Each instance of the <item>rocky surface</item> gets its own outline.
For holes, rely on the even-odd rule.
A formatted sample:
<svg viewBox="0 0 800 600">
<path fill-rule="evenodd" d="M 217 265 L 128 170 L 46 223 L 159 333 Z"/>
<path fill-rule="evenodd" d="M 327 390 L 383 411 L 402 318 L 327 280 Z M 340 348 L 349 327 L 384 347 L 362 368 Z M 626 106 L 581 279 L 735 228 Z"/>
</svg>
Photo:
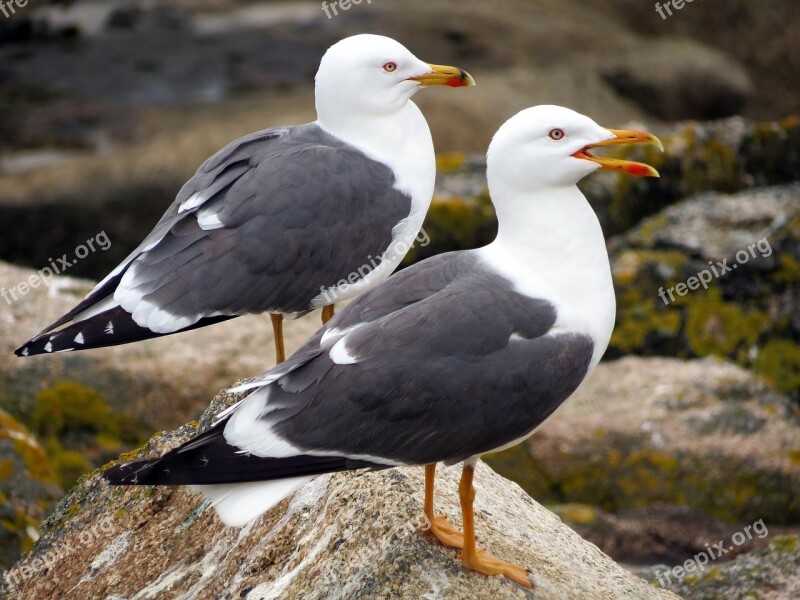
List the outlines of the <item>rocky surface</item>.
<svg viewBox="0 0 800 600">
<path fill-rule="evenodd" d="M 622 234 L 675 203 L 706 193 L 714 192 L 732 194 L 763 187 L 793 184 L 800 169 L 800 121 L 796 118 L 767 122 L 754 122 L 738 117 L 706 122 L 691 121 L 667 126 L 646 127 L 657 133 L 664 144 L 664 153 L 654 147 L 626 146 L 617 148 L 612 154 L 631 160 L 644 161 L 657 167 L 662 177 L 656 179 L 598 173 L 581 181 L 580 185 L 596 212 L 607 236 Z M 442 201 L 431 206 L 425 226 L 438 234 L 425 250 L 429 255 L 442 250 L 462 248 L 459 244 L 474 238 L 489 242 L 495 224 L 493 212 L 487 200 L 485 177 L 485 160 L 482 156 L 459 153 L 441 153 L 439 157 L 436 198 Z M 787 198 L 781 202 L 781 212 L 776 223 L 791 219 L 798 209 L 797 192 L 793 187 L 775 193 Z M 727 232 L 735 226 L 749 233 L 758 233 L 758 221 L 748 224 L 734 221 L 712 223 Z M 742 196 L 736 208 L 748 204 L 745 213 L 751 215 L 761 210 L 758 197 Z M 774 203 L 769 201 L 760 220 L 766 221 Z M 714 199 L 707 199 L 700 207 L 712 209 Z M 454 222 L 448 231 L 447 225 L 454 216 Z M 603 122 L 608 126 L 622 126 L 614 123 Z"/>
<path fill-rule="evenodd" d="M 595 506 L 577 503 L 568 503 L 551 507 L 555 513 L 567 524 L 585 539 L 595 544 L 605 553 L 640 574 L 648 572 L 642 565 L 674 565 L 683 564 L 687 558 L 707 550 L 710 545 L 720 540 L 730 541 L 735 534 L 738 544 L 720 557 L 719 562 L 730 560 L 739 555 L 767 546 L 772 538 L 791 529 L 757 523 L 757 531 L 741 539 L 739 533 L 744 526 L 709 517 L 689 507 L 655 503 L 645 508 L 610 513 Z"/>
<path fill-rule="evenodd" d="M 800 31 L 800 19 L 794 0 L 773 0 L 768 5 L 750 0 L 733 0 L 725 3 L 685 2 L 682 9 L 662 16 L 655 9 L 655 4 L 638 0 L 610 0 L 601 4 L 607 12 L 642 35 L 651 39 L 663 36 L 679 35 L 701 41 L 727 53 L 730 57 L 745 65 L 757 91 L 746 108 L 748 116 L 759 119 L 771 119 L 799 112 L 800 82 L 795 76 L 800 52 L 798 46 L 790 41 L 797 38 Z"/>
<path fill-rule="evenodd" d="M 664 566 L 641 572 L 642 576 L 652 580 L 654 585 L 660 585 L 657 574 L 661 572 L 661 580 L 665 582 L 670 590 L 689 600 L 702 599 L 749 600 L 755 598 L 762 600 L 794 600 L 800 596 L 800 537 L 796 535 L 776 536 L 767 547 L 738 557 L 732 562 L 714 564 L 701 572 L 697 570 L 680 578 L 673 577 L 671 582 L 667 582 Z"/>
<path fill-rule="evenodd" d="M 32 434 L 21 423 L 0 409 L 0 569 L 8 568 L 17 560 L 21 553 L 29 551 L 38 537 L 38 525 L 47 517 L 63 494 L 57 483 L 53 468 L 43 449 Z"/>
<path fill-rule="evenodd" d="M 597 506 L 612 512 L 643 509 L 653 504 L 685 505 L 701 513 L 735 523 L 749 524 L 761 519 L 769 525 L 798 525 L 800 521 L 800 411 L 786 396 L 780 395 L 739 367 L 716 359 L 686 360 L 630 357 L 601 364 L 572 398 L 524 445 L 487 457 L 487 461 L 501 473 L 520 483 L 532 496 L 549 503 L 578 502 Z"/>
<path fill-rule="evenodd" d="M 274 347 L 271 326 L 268 317 L 258 316 L 244 317 L 194 331 L 135 344 L 81 352 L 20 358 L 12 356 L 14 349 L 76 304 L 93 287 L 90 282 L 69 277 L 56 277 L 46 286 L 41 284 L 10 303 L 0 298 L 0 359 L 0 405 L 13 413 L 31 413 L 37 392 L 64 381 L 75 381 L 99 393 L 115 414 L 126 415 L 147 427 L 148 431 L 174 427 L 205 410 L 209 396 L 241 377 L 257 375 L 274 365 Z M 294 351 L 319 325 L 319 312 L 295 321 L 288 321 L 284 328 L 288 351 Z M 19 284 L 35 276 L 35 271 L 0 263 L 0 290 L 19 290 Z"/>
<path fill-rule="evenodd" d="M 651 41 L 644 53 L 640 47 L 618 57 L 606 58 L 601 68 L 604 78 L 623 96 L 633 100 L 648 113 L 667 121 L 675 121 L 691 119 L 714 119 L 740 114 L 753 92 L 753 86 L 745 68 L 727 55 L 688 38 L 664 38 Z"/>
<path fill-rule="evenodd" d="M 244 529 L 225 528 L 195 493 L 179 488 L 110 488 L 96 472 L 71 491 L 52 515 L 33 551 L 20 561 L 5 578 L 8 598 L 98 597 L 285 598 L 449 597 L 492 598 L 667 598 L 676 597 L 637 578 L 581 538 L 517 487 L 480 463 L 476 475 L 476 521 L 480 544 L 498 555 L 526 566 L 534 586 L 532 592 L 501 578 L 488 578 L 462 569 L 454 551 L 440 546 L 419 530 L 423 488 L 422 468 L 392 469 L 373 473 L 359 472 L 320 477 Z M 457 485 L 459 468 L 441 469 L 437 483 L 437 508 L 458 523 Z M 155 436 L 141 454 L 159 454 L 190 437 L 196 428 L 188 424 L 175 432 Z M 211 409 L 213 413 L 233 399 L 222 395 Z"/>
<path fill-rule="evenodd" d="M 607 357 L 634 353 L 692 357 L 712 354 L 727 357 L 763 376 L 778 389 L 800 400 L 800 323 L 797 312 L 800 301 L 800 186 L 794 184 L 730 194 L 703 194 L 670 207 L 610 243 L 618 309 L 617 323 Z"/>
</svg>

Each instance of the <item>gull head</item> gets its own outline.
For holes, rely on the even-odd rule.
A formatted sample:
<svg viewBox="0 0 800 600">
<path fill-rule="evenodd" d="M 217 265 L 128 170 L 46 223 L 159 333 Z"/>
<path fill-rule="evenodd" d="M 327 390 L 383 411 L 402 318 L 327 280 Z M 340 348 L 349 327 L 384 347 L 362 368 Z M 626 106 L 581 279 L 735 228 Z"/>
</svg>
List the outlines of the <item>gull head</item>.
<svg viewBox="0 0 800 600">
<path fill-rule="evenodd" d="M 429 64 L 419 59 L 400 43 L 388 37 L 368 34 L 362 34 L 343 39 L 329 48 L 322 59 L 315 79 L 317 112 L 321 120 L 330 121 L 349 116 L 390 115 L 402 109 L 416 92 L 423 87 L 438 85 L 457 87 L 474 85 L 474 80 L 467 72 L 455 67 Z"/>
<path fill-rule="evenodd" d="M 651 144 L 663 149 L 660 141 L 652 134 L 638 130 L 616 130 L 602 127 L 588 117 L 563 107 L 546 105 L 524 109 L 504 123 L 494 136 L 487 153 L 487 166 L 490 178 L 520 189 L 573 186 L 586 175 L 599 170 L 611 170 L 644 177 L 659 177 L 658 172 L 651 166 L 636 162 L 596 156 L 590 151 L 595 148 L 632 143 Z"/>
</svg>

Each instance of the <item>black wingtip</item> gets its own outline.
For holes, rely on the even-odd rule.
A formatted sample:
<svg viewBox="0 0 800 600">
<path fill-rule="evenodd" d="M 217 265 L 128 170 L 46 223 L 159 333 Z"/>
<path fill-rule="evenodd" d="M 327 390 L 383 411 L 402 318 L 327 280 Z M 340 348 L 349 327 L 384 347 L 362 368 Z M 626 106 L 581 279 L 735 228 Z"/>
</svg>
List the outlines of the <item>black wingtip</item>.
<svg viewBox="0 0 800 600">
<path fill-rule="evenodd" d="M 118 463 L 102 472 L 102 476 L 110 485 L 135 485 L 143 483 L 139 481 L 138 474 L 154 461 L 147 459 L 138 459 L 128 462 Z"/>
</svg>

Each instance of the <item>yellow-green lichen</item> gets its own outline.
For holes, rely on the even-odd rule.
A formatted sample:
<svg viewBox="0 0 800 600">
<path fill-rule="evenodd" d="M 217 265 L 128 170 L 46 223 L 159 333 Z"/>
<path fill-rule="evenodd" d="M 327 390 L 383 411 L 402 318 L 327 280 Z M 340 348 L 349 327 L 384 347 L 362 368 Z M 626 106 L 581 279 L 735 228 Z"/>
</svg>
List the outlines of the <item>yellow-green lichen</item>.
<svg viewBox="0 0 800 600">
<path fill-rule="evenodd" d="M 466 158 L 464 154 L 460 152 L 449 152 L 445 153 L 440 153 L 436 155 L 436 167 L 438 173 L 451 173 L 456 172 L 462 169 L 465 163 Z"/>
<path fill-rule="evenodd" d="M 14 446 L 16 453 L 21 457 L 30 477 L 46 483 L 53 483 L 56 479 L 52 465 L 41 447 L 31 439 L 14 439 Z"/>
<path fill-rule="evenodd" d="M 776 389 L 788 393 L 800 388 L 800 345 L 785 339 L 773 339 L 768 342 L 759 350 L 755 363 L 755 371 L 773 385 Z"/>
<path fill-rule="evenodd" d="M 800 545 L 800 541 L 797 535 L 781 535 L 775 537 L 772 541 L 771 545 L 780 552 L 790 553 L 796 551 Z"/>
<path fill-rule="evenodd" d="M 562 505 L 575 503 L 596 506 L 611 512 L 642 509 L 655 503 L 686 505 L 711 516 L 733 522 L 751 522 L 762 517 L 776 523 L 788 524 L 800 520 L 800 482 L 787 473 L 766 467 L 758 467 L 743 460 L 677 451 L 668 453 L 650 446 L 644 437 L 605 432 L 601 437 L 587 439 L 571 449 L 569 456 L 537 451 L 536 446 L 519 445 L 515 449 L 485 457 L 491 467 L 506 477 L 518 482 L 533 497 L 548 504 Z M 528 455 L 521 454 L 523 447 Z"/>
<path fill-rule="evenodd" d="M 800 261 L 788 254 L 784 253 L 779 256 L 780 267 L 773 277 L 773 279 L 776 283 L 783 284 L 795 284 L 800 283 Z"/>
<path fill-rule="evenodd" d="M 707 293 L 696 299 L 687 299 L 688 311 L 686 322 L 686 331 L 687 341 L 692 352 L 699 356 L 713 355 L 728 356 L 741 347 L 748 348 L 755 345 L 760 335 L 770 322 L 769 315 L 753 310 L 749 311 L 736 304 L 723 301 L 719 289 L 709 289 Z"/>
<path fill-rule="evenodd" d="M 597 519 L 598 513 L 596 509 L 589 505 L 577 503 L 571 503 L 554 507 L 554 512 L 565 521 L 571 524 L 578 525 L 589 525 Z"/>
</svg>

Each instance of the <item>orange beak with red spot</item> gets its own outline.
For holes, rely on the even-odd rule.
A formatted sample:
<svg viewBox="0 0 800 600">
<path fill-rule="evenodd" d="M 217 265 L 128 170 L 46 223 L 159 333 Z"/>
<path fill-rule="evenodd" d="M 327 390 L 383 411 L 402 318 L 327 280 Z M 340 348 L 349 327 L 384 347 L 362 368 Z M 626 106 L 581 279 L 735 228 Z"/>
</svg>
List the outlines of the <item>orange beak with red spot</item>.
<svg viewBox="0 0 800 600">
<path fill-rule="evenodd" d="M 475 86 L 475 81 L 469 73 L 457 67 L 441 65 L 430 64 L 431 72 L 423 75 L 413 77 L 409 78 L 414 81 L 418 81 L 423 86 L 428 86 L 445 85 L 451 87 Z"/>
<path fill-rule="evenodd" d="M 647 144 L 656 146 L 663 151 L 663 146 L 660 140 L 654 135 L 641 130 L 618 130 L 608 129 L 614 136 L 613 138 L 589 145 L 574 153 L 573 157 L 591 161 L 601 165 L 601 170 L 624 172 L 638 177 L 661 177 L 656 169 L 646 164 L 627 160 L 594 156 L 590 151 L 594 148 L 628 144 Z"/>
</svg>

